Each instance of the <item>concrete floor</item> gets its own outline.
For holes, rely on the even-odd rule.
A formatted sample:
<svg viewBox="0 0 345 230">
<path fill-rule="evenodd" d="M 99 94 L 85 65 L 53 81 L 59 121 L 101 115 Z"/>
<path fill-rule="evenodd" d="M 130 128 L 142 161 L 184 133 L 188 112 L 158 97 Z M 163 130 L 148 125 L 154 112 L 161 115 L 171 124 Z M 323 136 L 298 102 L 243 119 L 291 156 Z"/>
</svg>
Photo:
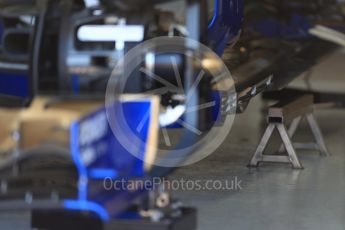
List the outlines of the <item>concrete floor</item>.
<svg viewBox="0 0 345 230">
<path fill-rule="evenodd" d="M 305 168 L 304 170 L 293 170 L 289 165 L 278 165 L 266 164 L 258 169 L 248 169 L 246 166 L 262 133 L 261 120 L 258 106 L 261 101 L 256 101 L 249 109 L 248 113 L 238 117 L 227 142 L 222 146 L 211 156 L 198 164 L 181 169 L 174 175 L 175 179 L 206 180 L 212 179 L 226 181 L 232 180 L 236 177 L 243 181 L 242 190 L 232 191 L 176 191 L 176 196 L 189 205 L 197 207 L 199 212 L 199 230 L 221 229 L 248 230 L 252 229 L 259 230 L 289 230 L 293 229 L 300 230 L 322 230 L 326 229 L 339 230 L 345 230 L 345 143 L 344 139 L 345 133 L 345 111 L 334 110 L 330 111 L 317 111 L 316 115 L 322 129 L 332 157 L 326 158 L 320 157 L 316 152 L 299 152 L 300 159 Z M 295 138 L 304 140 L 309 138 L 307 126 L 302 126 L 304 131 Z"/>
<path fill-rule="evenodd" d="M 304 151 L 299 154 L 304 170 L 293 170 L 289 165 L 278 165 L 266 164 L 258 169 L 248 169 L 246 166 L 261 136 L 265 124 L 262 112 L 263 105 L 261 99 L 257 98 L 251 104 L 245 114 L 236 117 L 234 126 L 226 142 L 211 156 L 196 164 L 179 169 L 172 177 L 173 179 L 208 180 L 215 180 L 230 181 L 236 177 L 242 181 L 242 189 L 229 191 L 220 190 L 202 191 L 175 191 L 174 195 L 187 204 L 198 208 L 198 230 L 208 230 L 212 229 L 227 230 L 293 230 L 345 230 L 345 110 L 331 109 L 317 110 L 316 115 L 324 135 L 327 144 L 332 156 L 328 158 L 322 158 L 317 153 Z M 326 76 L 333 80 L 329 83 L 337 84 L 337 90 L 345 92 L 345 78 L 344 53 L 339 53 L 337 58 L 332 57 L 332 72 L 325 63 L 318 67 L 314 85 L 321 87 L 323 83 L 319 76 Z M 0 215 L 0 229 L 8 229 L 25 230 L 29 229 L 29 213 L 8 213 Z M 296 138 L 300 140 L 309 140 L 310 136 L 305 124 Z M 293 83 L 297 85 L 303 85 L 303 78 Z M 271 149 L 278 146 L 275 140 Z"/>
<path fill-rule="evenodd" d="M 328 158 L 321 157 L 315 152 L 305 151 L 299 152 L 300 159 L 305 168 L 304 170 L 293 170 L 289 165 L 278 165 L 266 164 L 258 169 L 248 169 L 246 165 L 250 159 L 262 135 L 265 122 L 261 111 L 263 107 L 261 99 L 257 98 L 252 103 L 245 114 L 237 116 L 234 126 L 226 142 L 212 155 L 206 159 L 194 165 L 179 169 L 174 176 L 175 179 L 205 180 L 214 179 L 226 181 L 232 180 L 236 177 L 243 181 L 242 190 L 226 191 L 176 191 L 176 196 L 189 205 L 197 207 L 199 212 L 199 230 L 208 230 L 213 229 L 254 230 L 322 230 L 326 229 L 339 230 L 345 230 L 345 110 L 335 109 L 316 110 L 315 114 L 325 137 L 327 145 L 332 156 Z M 328 89 L 345 92 L 345 52 L 338 52 L 316 68 L 312 77 L 313 87 L 323 89 L 325 78 L 330 79 L 327 83 Z M 297 134 L 296 139 L 304 141 L 311 138 L 307 125 L 302 125 L 301 131 Z M 292 83 L 301 88 L 305 87 L 303 77 Z M 270 149 L 278 147 L 279 143 L 275 140 Z M 331 72 L 329 67 L 331 59 Z"/>
</svg>

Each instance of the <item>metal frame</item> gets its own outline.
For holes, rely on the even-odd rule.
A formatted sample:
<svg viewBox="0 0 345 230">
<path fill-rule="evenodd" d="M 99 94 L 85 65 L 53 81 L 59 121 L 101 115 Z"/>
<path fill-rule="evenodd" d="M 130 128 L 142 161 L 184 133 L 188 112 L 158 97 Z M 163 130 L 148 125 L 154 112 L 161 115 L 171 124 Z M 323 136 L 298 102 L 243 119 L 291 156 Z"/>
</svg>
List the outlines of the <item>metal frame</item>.
<svg viewBox="0 0 345 230">
<path fill-rule="evenodd" d="M 315 142 L 309 143 L 302 143 L 294 142 L 293 145 L 295 149 L 316 150 L 318 150 L 322 156 L 330 156 L 330 155 L 323 138 L 322 133 L 318 124 L 313 114 L 308 114 L 303 117 L 301 116 L 294 119 L 291 124 L 288 131 L 289 137 L 292 138 L 295 134 L 299 125 L 303 118 L 305 118 L 312 132 Z M 282 145 L 279 150 L 279 152 L 284 152 L 284 146 Z"/>
<path fill-rule="evenodd" d="M 291 123 L 290 127 L 287 129 L 284 123 L 285 117 L 283 111 L 281 116 L 268 116 L 268 126 L 248 166 L 251 167 L 258 167 L 260 162 L 287 163 L 291 163 L 294 169 L 304 169 L 297 155 L 296 150 L 297 149 L 318 150 L 322 156 L 330 156 L 320 129 L 318 124 L 312 112 L 304 109 L 304 104 L 300 104 L 300 107 L 296 107 L 292 104 L 297 102 L 298 100 L 293 101 L 293 102 L 286 105 L 285 106 L 290 108 L 294 107 L 295 112 L 303 113 L 296 116 Z M 294 136 L 303 117 L 305 118 L 310 128 L 312 133 L 316 143 L 295 143 L 291 141 Z M 263 154 L 271 137 L 273 133 L 273 131 L 277 128 L 283 143 L 280 147 L 278 151 L 279 155 L 271 155 Z M 281 109 L 279 110 L 284 111 L 284 106 L 279 108 L 275 107 L 270 108 L 270 115 L 274 112 L 276 113 L 276 109 Z M 281 155 L 286 151 L 286 155 Z M 303 102 L 303 98 L 299 102 Z M 271 111 L 271 109 L 275 109 L 275 111 Z M 300 109 L 301 111 L 296 111 Z"/>
<path fill-rule="evenodd" d="M 263 93 L 263 99 L 266 100 L 276 100 L 280 98 L 289 97 L 299 95 L 312 94 L 314 97 L 314 104 L 334 103 L 334 107 L 341 108 L 345 108 L 345 93 L 320 92 L 316 90 L 307 90 L 292 88 L 285 88 L 279 91 L 268 91 Z"/>
<path fill-rule="evenodd" d="M 259 163 L 262 162 L 287 163 L 291 163 L 294 169 L 303 169 L 303 167 L 299 160 L 292 142 L 290 137 L 284 125 L 280 123 L 270 123 L 267 128 L 258 146 L 256 151 L 253 156 L 248 166 L 251 167 L 258 167 Z M 269 155 L 263 154 L 271 137 L 275 128 L 277 128 L 284 145 L 287 151 L 287 155 Z"/>
</svg>

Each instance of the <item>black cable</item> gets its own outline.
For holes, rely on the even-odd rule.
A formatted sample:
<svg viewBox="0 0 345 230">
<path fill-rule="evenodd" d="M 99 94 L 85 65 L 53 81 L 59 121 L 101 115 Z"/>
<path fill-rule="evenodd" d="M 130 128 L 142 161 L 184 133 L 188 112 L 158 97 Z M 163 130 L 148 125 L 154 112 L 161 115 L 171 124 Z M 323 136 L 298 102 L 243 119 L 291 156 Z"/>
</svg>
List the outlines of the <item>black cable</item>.
<svg viewBox="0 0 345 230">
<path fill-rule="evenodd" d="M 32 52 L 31 73 L 31 81 L 32 95 L 30 96 L 34 97 L 38 92 L 39 68 L 38 70 L 39 65 L 40 47 L 43 35 L 44 26 L 44 22 L 46 11 L 46 3 L 44 0 L 44 2 L 41 6 L 40 12 L 38 17 L 37 18 L 37 22 L 34 41 L 33 44 Z"/>
</svg>

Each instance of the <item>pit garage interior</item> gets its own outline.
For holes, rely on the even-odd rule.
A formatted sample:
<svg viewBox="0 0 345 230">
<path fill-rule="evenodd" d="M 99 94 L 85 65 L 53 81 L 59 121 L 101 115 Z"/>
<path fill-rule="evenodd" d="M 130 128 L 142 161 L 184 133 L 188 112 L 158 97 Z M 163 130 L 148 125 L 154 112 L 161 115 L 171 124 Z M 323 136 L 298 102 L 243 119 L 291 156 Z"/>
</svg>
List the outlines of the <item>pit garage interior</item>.
<svg viewBox="0 0 345 230">
<path fill-rule="evenodd" d="M 30 229 L 155 230 L 208 230 L 212 229 L 259 230 L 341 230 L 345 228 L 345 2 L 340 0 L 71 0 L 0 0 L 0 229 L 26 230 Z"/>
</svg>

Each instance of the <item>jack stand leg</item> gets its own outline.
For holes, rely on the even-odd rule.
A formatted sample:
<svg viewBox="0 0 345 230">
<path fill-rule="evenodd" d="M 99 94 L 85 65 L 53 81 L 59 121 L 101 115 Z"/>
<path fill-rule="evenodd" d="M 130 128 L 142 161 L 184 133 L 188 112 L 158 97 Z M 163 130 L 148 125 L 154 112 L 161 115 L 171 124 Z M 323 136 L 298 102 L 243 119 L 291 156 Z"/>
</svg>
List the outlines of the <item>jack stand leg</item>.
<svg viewBox="0 0 345 230">
<path fill-rule="evenodd" d="M 302 116 L 298 116 L 300 117 L 295 118 L 292 122 L 289 128 L 288 132 L 290 139 L 292 139 L 297 130 L 298 127 L 302 119 Z M 278 152 L 281 153 L 283 153 L 285 150 L 284 145 L 283 143 L 280 147 Z"/>
<path fill-rule="evenodd" d="M 248 167 L 258 167 L 258 163 L 263 160 L 263 153 L 273 132 L 275 128 L 275 125 L 273 124 L 269 124 L 259 144 L 257 149 L 252 158 L 250 163 L 249 163 Z"/>
<path fill-rule="evenodd" d="M 303 168 L 298 158 L 292 143 L 288 133 L 286 129 L 283 124 L 277 124 L 277 127 L 284 144 L 285 148 L 286 149 L 289 156 L 289 158 L 292 164 L 294 169 L 303 169 Z"/>
<path fill-rule="evenodd" d="M 320 150 L 321 155 L 326 156 L 330 156 L 329 152 L 324 141 L 324 139 L 322 133 L 316 120 L 313 114 L 307 114 L 306 116 L 307 120 L 312 132 L 316 142 L 318 146 L 319 152 Z"/>
</svg>

